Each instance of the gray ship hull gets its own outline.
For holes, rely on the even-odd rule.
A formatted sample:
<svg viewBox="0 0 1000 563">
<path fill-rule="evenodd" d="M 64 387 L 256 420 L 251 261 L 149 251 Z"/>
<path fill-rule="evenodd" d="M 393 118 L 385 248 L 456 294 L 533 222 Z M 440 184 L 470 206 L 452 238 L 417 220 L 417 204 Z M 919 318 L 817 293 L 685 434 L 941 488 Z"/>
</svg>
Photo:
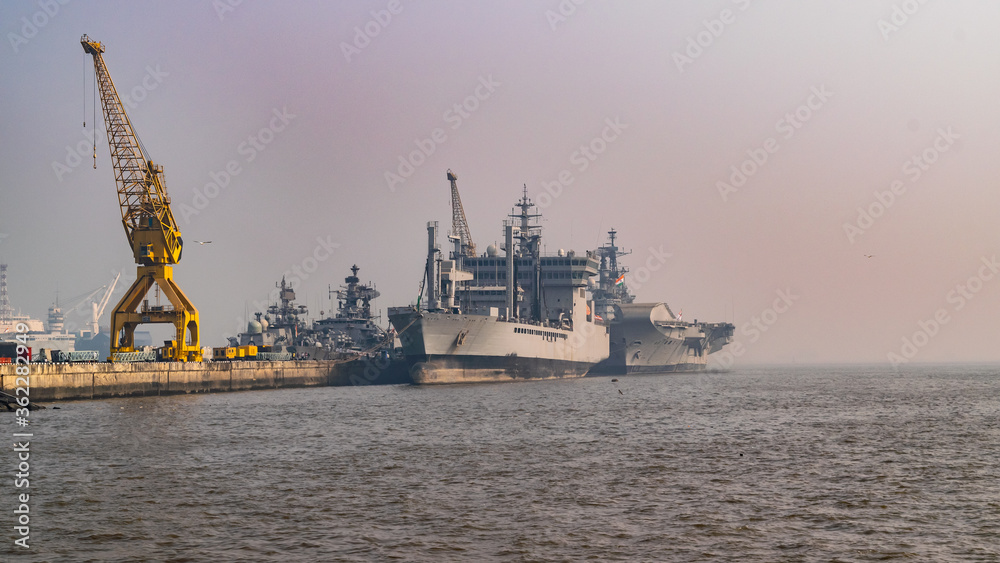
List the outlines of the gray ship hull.
<svg viewBox="0 0 1000 563">
<path fill-rule="evenodd" d="M 672 373 L 705 371 L 709 354 L 721 349 L 730 342 L 733 334 L 733 325 L 726 323 L 688 323 L 676 320 L 664 303 L 637 303 L 614 306 L 616 319 L 611 326 L 611 345 L 609 358 L 591 370 L 591 374 L 598 375 Z"/>
<path fill-rule="evenodd" d="M 583 377 L 594 364 L 586 362 L 575 362 L 542 358 L 525 358 L 514 356 L 430 356 L 423 358 L 414 358 L 415 362 L 410 369 L 410 379 L 417 384 L 484 383 L 507 382 L 521 380 L 533 380 L 556 379 Z"/>
<path fill-rule="evenodd" d="M 609 336 L 606 327 L 580 323 L 581 330 L 575 331 L 514 322 L 504 322 L 493 316 L 419 312 L 409 308 L 398 308 L 389 310 L 389 319 L 398 332 L 403 351 L 410 366 L 410 375 L 415 384 L 475 383 L 583 377 L 591 367 L 608 357 Z"/>
</svg>

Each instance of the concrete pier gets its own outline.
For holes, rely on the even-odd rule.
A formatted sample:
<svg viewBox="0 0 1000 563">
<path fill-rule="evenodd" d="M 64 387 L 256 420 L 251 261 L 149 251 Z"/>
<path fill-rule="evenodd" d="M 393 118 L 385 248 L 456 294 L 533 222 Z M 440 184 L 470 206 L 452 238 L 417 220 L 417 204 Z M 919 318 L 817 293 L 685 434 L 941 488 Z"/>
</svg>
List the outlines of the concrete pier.
<svg viewBox="0 0 1000 563">
<path fill-rule="evenodd" d="M 395 364 L 382 368 L 373 363 L 360 360 L 304 360 L 275 362 L 263 361 L 186 363 L 174 362 L 150 363 L 30 364 L 30 399 L 34 402 L 61 400 L 82 400 L 118 397 L 146 396 L 319 386 L 357 385 L 407 383 L 409 378 L 404 366 Z M 16 382 L 15 365 L 0 365 L 0 389 L 9 393 L 24 382 Z"/>
</svg>

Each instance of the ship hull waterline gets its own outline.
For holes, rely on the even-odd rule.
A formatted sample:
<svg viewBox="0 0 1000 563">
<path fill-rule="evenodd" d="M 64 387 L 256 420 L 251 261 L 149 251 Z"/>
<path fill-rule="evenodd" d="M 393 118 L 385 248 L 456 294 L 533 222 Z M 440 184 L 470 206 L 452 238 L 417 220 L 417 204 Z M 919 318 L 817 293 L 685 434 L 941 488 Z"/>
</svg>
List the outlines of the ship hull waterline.
<svg viewBox="0 0 1000 563">
<path fill-rule="evenodd" d="M 526 358 L 513 356 L 444 356 L 414 357 L 409 371 L 412 382 L 419 385 L 468 383 L 495 383 L 517 381 L 576 378 L 583 377 L 594 364 L 590 363 L 538 358 Z"/>
<path fill-rule="evenodd" d="M 413 382 L 419 384 L 490 383 L 583 377 L 595 365 L 606 357 L 608 334 L 603 326 L 587 325 L 589 333 L 585 335 L 570 331 L 501 321 L 494 317 L 471 315 L 443 315 L 410 311 L 389 313 L 390 320 L 397 329 Z"/>
</svg>

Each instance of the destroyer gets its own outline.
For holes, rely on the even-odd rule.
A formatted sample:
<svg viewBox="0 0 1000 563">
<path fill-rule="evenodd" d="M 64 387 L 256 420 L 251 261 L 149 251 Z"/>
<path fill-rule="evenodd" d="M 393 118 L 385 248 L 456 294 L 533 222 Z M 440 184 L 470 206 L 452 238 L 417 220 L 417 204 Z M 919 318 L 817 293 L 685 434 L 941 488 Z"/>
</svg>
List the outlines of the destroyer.
<svg viewBox="0 0 1000 563">
<path fill-rule="evenodd" d="M 351 275 L 345 278 L 346 285 L 335 291 L 331 288 L 329 292 L 331 299 L 335 296 L 338 302 L 337 313 L 311 323 L 306 320 L 308 313 L 307 306 L 295 304 L 296 295 L 294 289 L 283 279 L 277 287 L 279 302 L 270 305 L 265 315 L 255 312 L 256 320 L 250 321 L 246 332 L 230 339 L 230 346 L 253 345 L 278 352 L 290 353 L 297 359 L 345 359 L 364 354 L 375 354 L 388 355 L 394 347 L 394 335 L 384 330 L 377 324 L 378 318 L 371 314 L 371 301 L 378 297 L 379 293 L 373 286 L 361 284 L 358 275 L 359 268 L 355 264 L 351 269 Z"/>
<path fill-rule="evenodd" d="M 609 339 L 607 328 L 596 319 L 586 293 L 587 282 L 598 273 L 598 258 L 590 252 L 578 257 L 571 251 L 548 255 L 541 252 L 541 230 L 535 221 L 541 216 L 530 212 L 534 205 L 527 197 L 527 189 L 504 225 L 505 242 L 502 257 L 495 245 L 490 245 L 485 254 L 477 257 L 457 195 L 456 178 L 449 170 L 448 177 L 452 182 L 454 233 L 450 238 L 454 246 L 448 259 L 443 259 L 438 242 L 438 222 L 429 222 L 427 254 L 423 283 L 424 309 L 418 297 L 416 306 L 390 308 L 388 315 L 399 336 L 415 384 L 509 381 L 514 380 L 580 377 L 608 355 Z"/>
<path fill-rule="evenodd" d="M 278 301 L 268 307 L 266 314 L 256 313 L 256 320 L 250 321 L 246 332 L 230 338 L 230 347 L 258 346 L 257 357 L 275 360 L 332 360 L 341 362 L 338 369 L 350 383 L 356 385 L 410 383 L 407 366 L 402 356 L 396 354 L 394 332 L 382 329 L 378 323 L 379 317 L 372 314 L 372 301 L 380 295 L 373 285 L 360 283 L 358 266 L 351 267 L 351 275 L 344 278 L 345 284 L 337 290 L 330 289 L 331 302 L 335 296 L 337 303 L 336 313 L 311 323 L 307 321 L 307 306 L 295 304 L 295 290 L 283 279 L 278 286 Z"/>
<path fill-rule="evenodd" d="M 634 303 L 635 296 L 630 293 L 625 282 L 627 268 L 618 265 L 618 258 L 628 254 L 616 245 L 616 232 L 613 228 L 609 233 L 609 242 L 595 251 L 600 258 L 598 285 L 593 291 L 596 311 L 610 326 L 610 343 L 609 358 L 594 368 L 590 374 L 660 373 L 701 371 L 705 370 L 708 355 L 720 350 L 733 339 L 734 327 L 731 323 L 711 323 L 685 322 L 664 302 Z"/>
</svg>

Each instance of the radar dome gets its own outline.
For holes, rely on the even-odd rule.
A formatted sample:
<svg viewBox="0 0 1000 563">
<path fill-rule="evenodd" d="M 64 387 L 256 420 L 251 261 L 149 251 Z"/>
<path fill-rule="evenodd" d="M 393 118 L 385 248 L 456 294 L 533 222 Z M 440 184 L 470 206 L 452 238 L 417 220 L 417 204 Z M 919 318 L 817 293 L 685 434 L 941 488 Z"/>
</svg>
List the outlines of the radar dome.
<svg viewBox="0 0 1000 563">
<path fill-rule="evenodd" d="M 261 323 L 255 320 L 249 322 L 247 329 L 248 334 L 261 334 L 263 329 Z"/>
<path fill-rule="evenodd" d="M 267 330 L 269 323 L 267 319 L 265 318 L 264 320 L 260 321 L 260 323 L 262 330 Z"/>
<path fill-rule="evenodd" d="M 495 244 L 491 244 L 487 247 L 486 252 L 488 257 L 496 257 L 498 254 L 498 249 L 496 245 Z"/>
</svg>

